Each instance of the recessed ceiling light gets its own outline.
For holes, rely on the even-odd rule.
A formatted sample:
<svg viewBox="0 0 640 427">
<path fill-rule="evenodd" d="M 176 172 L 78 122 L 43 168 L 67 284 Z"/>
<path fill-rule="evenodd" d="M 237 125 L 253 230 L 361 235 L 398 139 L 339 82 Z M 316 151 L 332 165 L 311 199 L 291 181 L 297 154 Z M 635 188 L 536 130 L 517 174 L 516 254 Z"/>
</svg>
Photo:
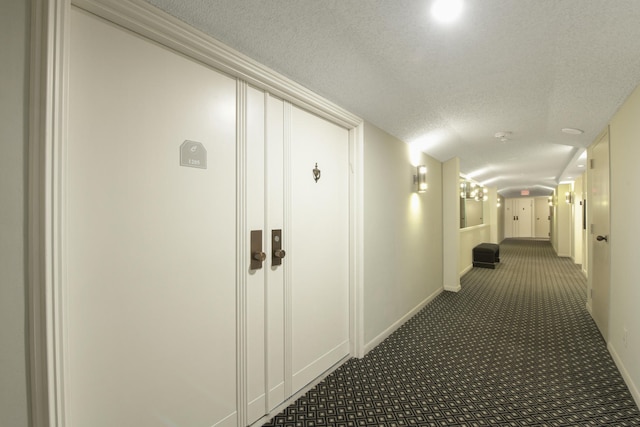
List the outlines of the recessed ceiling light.
<svg viewBox="0 0 640 427">
<path fill-rule="evenodd" d="M 432 16 L 439 21 L 443 23 L 448 23 L 452 22 L 458 18 L 461 14 L 463 5 L 461 0 L 435 0 L 432 5 L 431 10 Z"/>
<path fill-rule="evenodd" d="M 583 130 L 574 128 L 563 128 L 562 131 L 563 132 L 568 134 L 577 135 L 583 134 L 584 132 Z"/>
<path fill-rule="evenodd" d="M 586 165 L 583 164 L 578 164 L 577 167 L 582 168 Z"/>
</svg>

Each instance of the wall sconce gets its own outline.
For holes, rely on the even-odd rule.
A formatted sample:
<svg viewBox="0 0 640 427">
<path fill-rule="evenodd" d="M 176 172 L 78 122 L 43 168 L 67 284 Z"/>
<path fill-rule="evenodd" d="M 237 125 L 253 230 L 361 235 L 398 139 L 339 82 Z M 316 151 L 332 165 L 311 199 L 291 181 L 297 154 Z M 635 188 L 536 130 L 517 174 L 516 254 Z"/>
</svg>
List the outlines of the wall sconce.
<svg viewBox="0 0 640 427">
<path fill-rule="evenodd" d="M 573 194 L 570 192 L 566 192 L 565 195 L 565 200 L 567 204 L 572 204 L 574 202 L 573 198 Z"/>
<path fill-rule="evenodd" d="M 428 185 L 426 181 L 426 177 L 427 169 L 425 165 L 421 165 L 416 167 L 417 173 L 413 176 L 414 180 L 415 192 L 422 193 L 426 191 L 428 187 Z"/>
<path fill-rule="evenodd" d="M 477 191 L 476 189 L 475 191 L 474 198 L 476 201 L 481 201 L 479 200 L 486 201 L 488 200 L 488 196 L 486 193 L 486 189 L 482 187 L 478 187 Z"/>
</svg>

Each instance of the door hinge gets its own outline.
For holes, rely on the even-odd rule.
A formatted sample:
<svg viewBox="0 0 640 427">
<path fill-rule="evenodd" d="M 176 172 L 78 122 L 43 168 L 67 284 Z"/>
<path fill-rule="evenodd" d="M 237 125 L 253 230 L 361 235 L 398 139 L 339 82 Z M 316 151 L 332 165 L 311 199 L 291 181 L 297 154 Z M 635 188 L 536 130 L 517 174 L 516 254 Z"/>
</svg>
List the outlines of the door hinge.
<svg viewBox="0 0 640 427">
<path fill-rule="evenodd" d="M 590 159 L 590 169 L 594 169 L 595 168 L 595 164 L 594 160 L 596 159 Z"/>
</svg>

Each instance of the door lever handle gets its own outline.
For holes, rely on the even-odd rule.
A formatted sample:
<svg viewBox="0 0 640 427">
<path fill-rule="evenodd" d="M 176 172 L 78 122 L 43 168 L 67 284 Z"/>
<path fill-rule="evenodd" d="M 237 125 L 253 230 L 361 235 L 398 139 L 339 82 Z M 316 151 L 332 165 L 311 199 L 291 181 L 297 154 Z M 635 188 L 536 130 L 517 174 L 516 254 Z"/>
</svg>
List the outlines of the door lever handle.
<svg viewBox="0 0 640 427">
<path fill-rule="evenodd" d="M 262 262 L 266 260 L 266 254 L 263 252 L 253 252 L 252 254 L 252 258 L 253 260 Z"/>
<path fill-rule="evenodd" d="M 608 236 L 597 235 L 599 236 L 596 237 L 597 241 L 603 241 L 608 242 Z"/>
</svg>

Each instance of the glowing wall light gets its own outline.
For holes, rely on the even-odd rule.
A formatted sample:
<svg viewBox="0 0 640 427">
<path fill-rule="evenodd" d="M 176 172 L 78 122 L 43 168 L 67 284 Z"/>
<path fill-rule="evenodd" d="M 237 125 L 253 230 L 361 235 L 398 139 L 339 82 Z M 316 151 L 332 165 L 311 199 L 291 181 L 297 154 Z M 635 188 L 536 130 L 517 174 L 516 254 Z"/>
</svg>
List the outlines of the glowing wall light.
<svg viewBox="0 0 640 427">
<path fill-rule="evenodd" d="M 416 174 L 412 177 L 414 178 L 414 182 L 415 192 L 422 193 L 426 191 L 428 187 L 426 180 L 427 167 L 424 165 L 420 165 L 416 167 Z"/>
</svg>

